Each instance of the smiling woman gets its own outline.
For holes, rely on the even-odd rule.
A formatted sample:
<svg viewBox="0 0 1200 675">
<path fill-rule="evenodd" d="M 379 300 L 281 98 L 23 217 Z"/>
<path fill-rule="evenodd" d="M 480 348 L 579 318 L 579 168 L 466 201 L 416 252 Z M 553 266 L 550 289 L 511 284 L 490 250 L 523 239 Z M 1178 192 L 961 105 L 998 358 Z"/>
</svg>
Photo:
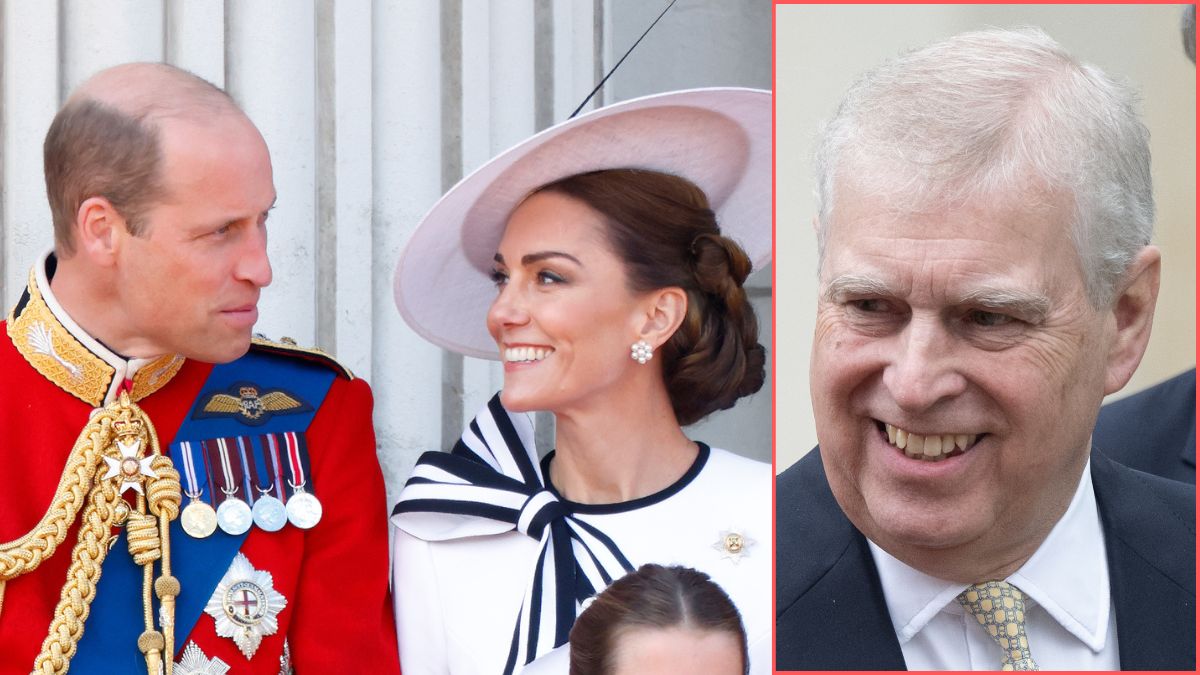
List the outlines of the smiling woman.
<svg viewBox="0 0 1200 675">
<path fill-rule="evenodd" d="M 746 618 L 753 672 L 770 672 L 770 466 L 688 439 L 681 428 L 762 388 L 765 355 L 743 283 L 753 267 L 769 260 L 769 93 L 749 90 L 704 90 L 661 95 L 618 104 L 556 126 L 499 156 L 445 195 L 416 230 L 397 270 L 397 303 L 410 326 L 433 342 L 461 353 L 502 359 L 505 387 L 472 422 L 453 452 L 423 455 L 396 508 L 394 581 L 403 665 L 407 672 L 512 673 L 565 645 L 581 603 L 644 562 L 681 563 L 704 571 L 727 590 Z M 551 411 L 556 421 L 555 451 L 538 459 L 528 412 Z"/>
<path fill-rule="evenodd" d="M 569 407 L 550 401 L 519 401 L 520 381 L 508 375 L 519 371 L 513 363 L 528 362 L 527 353 L 509 357 L 523 333 L 538 332 L 539 317 L 527 314 L 532 310 L 546 313 L 548 321 L 562 323 L 561 330 L 582 332 L 590 354 L 605 356 L 584 379 L 596 386 L 634 369 L 632 360 L 616 371 L 604 365 L 612 354 L 620 354 L 634 334 L 648 362 L 660 350 L 661 375 L 652 367 L 651 389 L 660 376 L 678 424 L 688 425 L 757 391 L 763 383 L 764 350 L 758 342 L 758 323 L 742 287 L 751 265 L 740 245 L 722 236 L 703 192 L 684 178 L 647 170 L 615 169 L 573 175 L 542 187 L 513 212 L 500 245 L 494 277 L 504 287 L 488 314 L 488 330 L 504 351 L 506 378 L 502 400 L 510 410 L 550 410 L 561 416 Z M 523 254 L 514 271 L 503 264 L 505 248 L 542 248 L 553 242 L 558 250 Z M 566 361 L 574 356 L 550 344 L 533 346 L 537 362 L 553 354 Z M 513 274 L 541 293 L 524 293 L 507 288 Z"/>
</svg>

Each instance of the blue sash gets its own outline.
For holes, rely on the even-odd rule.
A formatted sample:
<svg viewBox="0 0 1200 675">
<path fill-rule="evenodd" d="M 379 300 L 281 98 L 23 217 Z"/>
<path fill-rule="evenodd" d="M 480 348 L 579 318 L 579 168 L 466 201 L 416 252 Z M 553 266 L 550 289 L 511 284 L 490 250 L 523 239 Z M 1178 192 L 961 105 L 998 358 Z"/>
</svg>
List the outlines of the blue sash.
<svg viewBox="0 0 1200 675">
<path fill-rule="evenodd" d="M 253 352 L 231 363 L 215 366 L 171 444 L 169 450 L 177 470 L 183 473 L 177 454 L 180 442 L 243 436 L 306 430 L 330 389 L 336 373 L 326 367 L 306 361 Z M 70 661 L 71 674 L 145 673 L 145 662 L 136 641 L 145 628 L 141 596 L 143 572 L 129 554 L 124 529 L 106 559 L 76 655 Z M 181 592 L 175 603 L 175 651 L 180 652 L 213 593 L 248 533 L 235 537 L 218 530 L 204 540 L 187 536 L 177 518 L 170 526 L 172 574 L 180 580 Z M 296 399 L 308 404 L 307 409 L 293 414 L 264 415 L 265 419 L 243 422 L 238 415 L 206 416 L 202 406 L 216 394 L 227 393 L 248 381 L 262 388 L 281 387 Z M 185 496 L 182 507 L 191 501 Z M 203 472 L 202 465 L 197 468 L 197 475 Z"/>
</svg>

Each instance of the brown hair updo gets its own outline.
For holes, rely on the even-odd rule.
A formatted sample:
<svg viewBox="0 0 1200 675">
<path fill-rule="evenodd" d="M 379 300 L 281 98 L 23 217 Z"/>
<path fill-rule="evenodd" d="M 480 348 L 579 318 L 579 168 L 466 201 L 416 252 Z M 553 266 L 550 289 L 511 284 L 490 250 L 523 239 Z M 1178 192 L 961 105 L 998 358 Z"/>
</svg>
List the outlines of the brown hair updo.
<svg viewBox="0 0 1200 675">
<path fill-rule="evenodd" d="M 628 630 L 639 627 L 663 629 L 681 627 L 706 632 L 727 633 L 734 636 L 739 646 L 743 673 L 749 670 L 746 636 L 740 614 L 727 594 L 706 574 L 687 567 L 647 564 L 609 585 L 579 616 L 570 633 L 570 662 L 569 675 L 606 675 L 615 669 L 616 641 Z"/>
<path fill-rule="evenodd" d="M 623 260 L 630 287 L 635 293 L 677 286 L 687 292 L 687 312 L 681 326 L 661 348 L 664 380 L 677 420 L 682 425 L 692 424 L 715 411 L 729 408 L 741 397 L 758 392 L 764 381 L 765 350 L 758 342 L 758 324 L 743 285 L 753 266 L 740 245 L 722 235 L 704 192 L 685 178 L 654 171 L 635 169 L 608 169 L 573 175 L 545 185 L 536 192 L 554 192 L 578 199 L 605 217 L 607 239 L 616 255 Z"/>
</svg>

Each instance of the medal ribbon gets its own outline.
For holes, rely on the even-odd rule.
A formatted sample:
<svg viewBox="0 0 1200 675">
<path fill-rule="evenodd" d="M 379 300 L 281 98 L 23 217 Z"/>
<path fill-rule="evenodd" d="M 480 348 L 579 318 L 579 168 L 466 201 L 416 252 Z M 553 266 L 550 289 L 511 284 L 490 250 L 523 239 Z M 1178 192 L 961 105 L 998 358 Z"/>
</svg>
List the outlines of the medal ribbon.
<svg viewBox="0 0 1200 675">
<path fill-rule="evenodd" d="M 228 491 L 226 498 L 233 498 L 236 494 L 239 488 L 236 480 L 233 474 L 233 469 L 231 465 L 227 443 L 226 439 L 220 438 L 217 443 L 224 483 L 222 492 Z"/>
<path fill-rule="evenodd" d="M 285 497 L 284 492 L 284 481 L 282 475 L 282 463 L 280 462 L 278 445 L 276 437 L 270 435 L 271 443 L 271 447 L 272 465 L 275 478 L 274 479 L 278 498 L 282 501 Z"/>
<path fill-rule="evenodd" d="M 255 467 L 249 460 L 247 454 L 247 438 L 240 435 L 237 439 L 241 463 L 239 469 L 242 478 L 242 482 L 246 492 L 247 497 L 246 501 L 252 505 L 257 498 L 257 495 L 251 487 L 250 472 L 246 467 Z"/>
<path fill-rule="evenodd" d="M 217 454 L 218 453 L 216 441 L 201 440 L 202 455 L 205 464 L 205 468 L 209 484 L 213 487 L 210 491 L 211 501 L 214 507 L 219 506 L 226 498 L 224 491 L 219 488 L 226 487 L 219 484 L 218 478 L 220 475 L 213 469 L 221 463 Z"/>
<path fill-rule="evenodd" d="M 254 460 L 253 467 L 256 491 L 265 496 L 275 490 L 276 483 L 273 479 L 274 468 L 270 461 L 270 455 L 264 447 L 265 443 L 269 443 L 270 435 L 258 437 L 257 442 L 252 442 L 252 448 Z M 272 481 L 265 487 L 263 486 L 264 478 Z"/>
<path fill-rule="evenodd" d="M 307 453 L 303 442 L 295 432 L 286 432 L 284 436 L 287 449 L 287 454 L 292 478 L 291 483 L 296 493 L 307 485 L 305 466 L 307 462 Z"/>
<path fill-rule="evenodd" d="M 191 442 L 185 441 L 178 445 L 180 459 L 184 469 L 184 474 L 188 485 L 188 489 L 187 493 L 189 497 L 198 498 L 202 497 L 206 486 L 200 484 L 197 475 Z"/>
<path fill-rule="evenodd" d="M 283 491 L 284 483 L 282 475 L 282 464 L 279 457 L 279 449 L 277 436 L 273 434 L 267 434 L 266 437 L 271 456 L 274 479 L 274 486 L 278 497 L 281 501 L 285 499 L 285 495 Z"/>
</svg>

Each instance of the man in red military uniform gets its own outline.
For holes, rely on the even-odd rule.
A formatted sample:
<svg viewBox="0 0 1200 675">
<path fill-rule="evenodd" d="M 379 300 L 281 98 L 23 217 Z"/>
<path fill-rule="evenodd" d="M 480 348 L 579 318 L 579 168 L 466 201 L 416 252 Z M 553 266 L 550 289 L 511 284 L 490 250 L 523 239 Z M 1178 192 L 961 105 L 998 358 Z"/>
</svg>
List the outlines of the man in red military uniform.
<svg viewBox="0 0 1200 675">
<path fill-rule="evenodd" d="M 56 117 L 46 140 L 46 176 L 55 229 L 55 250 L 34 264 L 27 288 L 0 330 L 0 463 L 0 672 L 91 672 L 258 673 L 399 672 L 389 597 L 384 487 L 376 459 L 369 387 L 317 351 L 250 338 L 260 291 L 272 278 L 266 254 L 266 218 L 275 198 L 268 150 L 259 132 L 224 92 L 183 71 L 162 64 L 130 64 L 103 71 L 79 87 Z"/>
</svg>

